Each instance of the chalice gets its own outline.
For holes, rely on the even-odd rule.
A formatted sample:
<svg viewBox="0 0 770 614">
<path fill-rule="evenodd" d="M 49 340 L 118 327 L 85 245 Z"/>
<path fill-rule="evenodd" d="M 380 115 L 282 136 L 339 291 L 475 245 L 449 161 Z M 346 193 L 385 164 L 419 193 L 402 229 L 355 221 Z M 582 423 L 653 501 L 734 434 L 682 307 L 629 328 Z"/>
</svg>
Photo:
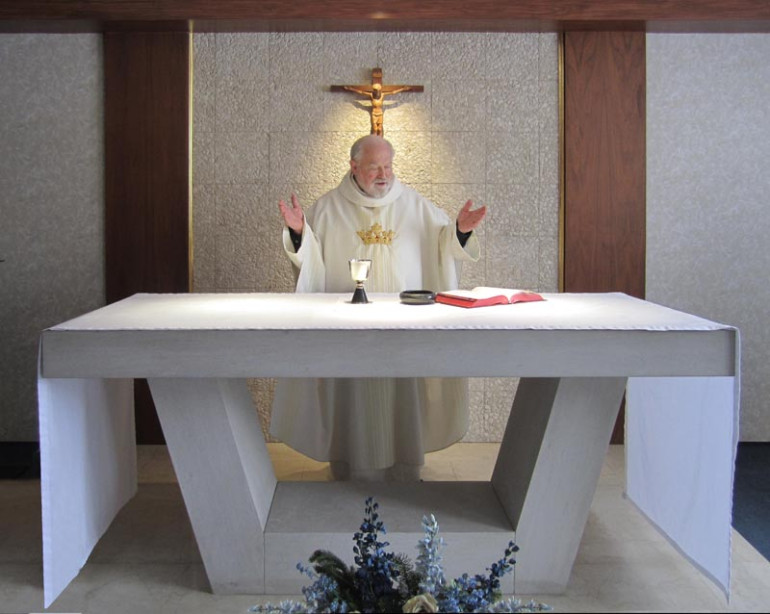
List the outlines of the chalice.
<svg viewBox="0 0 770 614">
<path fill-rule="evenodd" d="M 364 287 L 364 283 L 369 276 L 372 260 L 368 259 L 350 259 L 349 264 L 351 277 L 356 284 L 356 287 L 352 298 L 351 303 L 369 303 Z"/>
</svg>

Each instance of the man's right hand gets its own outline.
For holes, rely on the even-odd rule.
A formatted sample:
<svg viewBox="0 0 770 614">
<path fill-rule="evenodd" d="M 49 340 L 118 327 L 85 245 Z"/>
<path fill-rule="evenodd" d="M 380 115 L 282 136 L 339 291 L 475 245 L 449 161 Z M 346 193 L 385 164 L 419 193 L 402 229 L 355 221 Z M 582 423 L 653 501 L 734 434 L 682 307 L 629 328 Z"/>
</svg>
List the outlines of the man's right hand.
<svg viewBox="0 0 770 614">
<path fill-rule="evenodd" d="M 302 209 L 295 194 L 291 193 L 291 205 L 287 205 L 283 200 L 279 200 L 279 209 L 286 225 L 288 227 L 296 233 L 300 235 L 302 234 L 304 227 L 304 214 Z"/>
</svg>

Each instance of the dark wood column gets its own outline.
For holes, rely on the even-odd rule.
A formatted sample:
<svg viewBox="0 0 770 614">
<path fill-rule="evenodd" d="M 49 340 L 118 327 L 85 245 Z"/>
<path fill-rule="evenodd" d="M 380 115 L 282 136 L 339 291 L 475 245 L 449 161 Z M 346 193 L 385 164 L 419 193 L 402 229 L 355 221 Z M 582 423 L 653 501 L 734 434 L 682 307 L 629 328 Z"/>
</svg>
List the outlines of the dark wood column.
<svg viewBox="0 0 770 614">
<path fill-rule="evenodd" d="M 585 32 L 565 32 L 564 59 L 564 108 L 565 120 L 564 143 L 565 167 L 564 270 L 564 290 L 568 292 L 598 292 L 619 291 L 644 299 L 646 234 L 645 202 L 646 162 L 645 127 L 646 85 L 645 32 Z M 611 439 L 617 444 L 623 441 L 623 411 Z"/>
<path fill-rule="evenodd" d="M 105 130 L 105 259 L 107 303 L 114 302 L 138 292 L 187 292 L 189 288 L 189 226 L 190 190 L 189 186 L 190 46 L 189 33 L 183 32 L 122 30 L 104 32 Z M 163 443 L 163 438 L 146 383 L 142 381 L 136 385 L 137 439 L 139 443 Z"/>
</svg>

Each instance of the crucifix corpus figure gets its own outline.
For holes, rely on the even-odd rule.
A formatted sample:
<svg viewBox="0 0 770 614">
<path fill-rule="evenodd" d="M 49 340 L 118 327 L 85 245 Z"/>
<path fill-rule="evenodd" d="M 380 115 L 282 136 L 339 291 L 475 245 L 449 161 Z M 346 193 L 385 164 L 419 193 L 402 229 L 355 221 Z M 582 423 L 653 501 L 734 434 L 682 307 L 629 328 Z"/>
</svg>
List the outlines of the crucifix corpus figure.
<svg viewBox="0 0 770 614">
<path fill-rule="evenodd" d="M 391 95 L 407 91 L 420 92 L 424 92 L 424 87 L 419 85 L 382 85 L 382 68 L 374 68 L 372 71 L 372 81 L 371 85 L 331 85 L 331 92 L 349 91 L 369 97 L 371 104 L 371 134 L 383 136 L 384 132 L 383 126 L 384 112 L 383 102 L 386 95 Z"/>
</svg>

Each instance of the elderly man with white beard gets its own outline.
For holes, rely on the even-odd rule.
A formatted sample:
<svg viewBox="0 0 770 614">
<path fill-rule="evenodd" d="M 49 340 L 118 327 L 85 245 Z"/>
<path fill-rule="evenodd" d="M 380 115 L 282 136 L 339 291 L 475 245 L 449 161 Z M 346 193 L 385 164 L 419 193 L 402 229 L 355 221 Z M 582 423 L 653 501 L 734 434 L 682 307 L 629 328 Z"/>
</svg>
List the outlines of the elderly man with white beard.
<svg viewBox="0 0 770 614">
<path fill-rule="evenodd" d="M 356 141 L 351 148 L 350 169 L 338 187 L 325 194 L 305 213 L 293 193 L 289 204 L 281 200 L 278 206 L 284 222 L 283 245 L 297 276 L 296 292 L 349 292 L 351 283 L 348 261 L 352 258 L 373 260 L 366 288 L 373 292 L 398 292 L 408 289 L 450 290 L 458 287 L 462 261 L 477 261 L 481 254 L 475 231 L 487 213 L 484 206 L 474 209 L 470 200 L 462 207 L 454 224 L 441 209 L 396 178 L 392 166 L 394 153 L 391 144 L 380 136 L 369 135 Z M 278 380 L 272 411 L 271 434 L 293 448 L 318 461 L 329 461 L 335 479 L 418 481 L 425 453 L 445 448 L 463 437 L 468 427 L 468 401 L 467 380 L 460 378 L 326 378 Z"/>
</svg>

